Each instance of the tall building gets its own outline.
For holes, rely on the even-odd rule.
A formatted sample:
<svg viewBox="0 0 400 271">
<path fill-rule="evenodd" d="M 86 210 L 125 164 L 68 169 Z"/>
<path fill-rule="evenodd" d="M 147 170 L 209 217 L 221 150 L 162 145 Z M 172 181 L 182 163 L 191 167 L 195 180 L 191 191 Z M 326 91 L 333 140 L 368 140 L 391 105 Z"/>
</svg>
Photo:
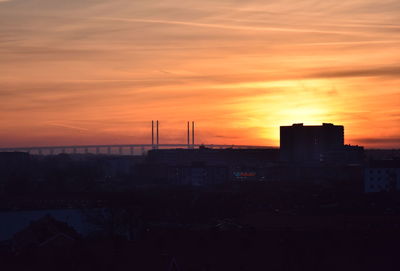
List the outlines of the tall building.
<svg viewBox="0 0 400 271">
<path fill-rule="evenodd" d="M 322 162 L 335 160 L 335 157 L 340 157 L 344 149 L 344 127 L 326 123 L 321 126 L 305 126 L 302 124 L 294 124 L 291 126 L 280 126 L 280 157 L 282 161 L 291 162 Z"/>
</svg>

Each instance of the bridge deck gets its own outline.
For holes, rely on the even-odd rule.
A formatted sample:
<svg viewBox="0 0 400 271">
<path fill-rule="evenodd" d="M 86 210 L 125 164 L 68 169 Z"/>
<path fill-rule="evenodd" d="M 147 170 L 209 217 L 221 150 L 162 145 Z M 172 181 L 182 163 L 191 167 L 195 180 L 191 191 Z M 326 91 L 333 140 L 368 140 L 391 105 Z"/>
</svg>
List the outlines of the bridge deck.
<svg viewBox="0 0 400 271">
<path fill-rule="evenodd" d="M 20 147 L 16 147 L 0 148 L 0 152 L 36 152 L 40 154 L 44 152 L 50 152 L 51 155 L 58 151 L 60 153 L 77 153 L 82 149 L 84 153 L 88 153 L 93 150 L 97 153 L 113 153 L 113 151 L 118 150 L 117 154 L 124 154 L 124 150 L 129 150 L 132 155 L 135 149 L 141 149 L 142 153 L 149 150 L 154 149 L 166 149 L 185 148 L 189 149 L 198 148 L 202 146 L 209 148 L 223 148 L 246 149 L 274 149 L 277 147 L 267 146 L 239 145 L 225 145 L 203 144 L 196 144 L 192 145 L 184 144 L 160 144 L 156 145 L 148 144 L 114 144 L 110 145 L 79 145 L 57 146 L 40 146 Z"/>
</svg>

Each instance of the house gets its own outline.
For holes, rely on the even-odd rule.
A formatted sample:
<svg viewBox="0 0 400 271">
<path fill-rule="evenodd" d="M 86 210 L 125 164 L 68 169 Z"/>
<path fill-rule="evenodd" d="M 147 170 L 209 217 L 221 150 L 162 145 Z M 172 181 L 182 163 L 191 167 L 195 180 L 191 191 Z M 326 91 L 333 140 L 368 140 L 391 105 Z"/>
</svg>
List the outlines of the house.
<svg viewBox="0 0 400 271">
<path fill-rule="evenodd" d="M 45 216 L 36 221 L 31 222 L 28 227 L 15 234 L 12 239 L 12 248 L 14 253 L 18 254 L 31 249 L 47 249 L 71 247 L 80 239 L 80 235 L 71 227 L 66 223 L 58 221 L 49 215 L 45 215 Z"/>
</svg>

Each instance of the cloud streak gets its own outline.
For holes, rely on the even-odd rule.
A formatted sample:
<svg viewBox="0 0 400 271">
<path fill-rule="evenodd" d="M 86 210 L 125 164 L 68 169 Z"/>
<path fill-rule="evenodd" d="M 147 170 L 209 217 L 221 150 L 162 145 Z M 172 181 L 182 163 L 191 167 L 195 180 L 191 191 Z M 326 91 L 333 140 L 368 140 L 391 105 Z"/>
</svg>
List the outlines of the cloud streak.
<svg viewBox="0 0 400 271">
<path fill-rule="evenodd" d="M 400 137 L 391 137 L 387 138 L 358 138 L 354 139 L 355 142 L 359 142 L 360 144 L 373 145 L 381 146 L 382 145 L 387 145 L 397 147 L 397 148 L 400 147 Z"/>
<path fill-rule="evenodd" d="M 46 123 L 46 125 L 57 127 L 65 128 L 74 130 L 83 131 L 89 131 L 89 129 L 84 128 L 71 125 L 62 123 L 56 123 L 50 122 L 52 123 Z"/>
<path fill-rule="evenodd" d="M 249 26 L 208 23 L 195 22 L 185 21 L 169 20 L 153 19 L 140 19 L 124 18 L 102 17 L 95 17 L 92 19 L 106 20 L 113 21 L 126 22 L 137 23 L 160 24 L 173 25 L 194 27 L 207 28 L 212 28 L 229 30 L 244 31 L 278 32 L 301 33 L 313 33 L 328 34 L 349 35 L 353 35 L 358 34 L 354 32 L 322 30 L 314 29 L 291 28 L 277 27 Z"/>
<path fill-rule="evenodd" d="M 325 78 L 335 78 L 358 77 L 389 77 L 398 78 L 400 75 L 400 66 L 390 66 L 388 67 L 384 67 L 361 69 L 349 69 L 326 71 L 318 72 L 310 75 L 310 77 Z"/>
</svg>

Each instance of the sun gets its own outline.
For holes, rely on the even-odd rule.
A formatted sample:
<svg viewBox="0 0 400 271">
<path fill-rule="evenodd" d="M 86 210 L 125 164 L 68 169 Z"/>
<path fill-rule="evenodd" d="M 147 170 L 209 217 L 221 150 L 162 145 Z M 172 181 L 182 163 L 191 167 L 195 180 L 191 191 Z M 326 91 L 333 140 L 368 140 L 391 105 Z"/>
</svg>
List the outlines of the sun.
<svg viewBox="0 0 400 271">
<path fill-rule="evenodd" d="M 328 110 L 326 108 L 318 107 L 304 107 L 300 106 L 300 107 L 289 108 L 281 110 L 277 114 L 277 118 L 279 121 L 280 125 L 289 125 L 295 123 L 302 123 L 310 125 L 314 125 L 329 121 L 325 118 L 328 114 Z"/>
</svg>

